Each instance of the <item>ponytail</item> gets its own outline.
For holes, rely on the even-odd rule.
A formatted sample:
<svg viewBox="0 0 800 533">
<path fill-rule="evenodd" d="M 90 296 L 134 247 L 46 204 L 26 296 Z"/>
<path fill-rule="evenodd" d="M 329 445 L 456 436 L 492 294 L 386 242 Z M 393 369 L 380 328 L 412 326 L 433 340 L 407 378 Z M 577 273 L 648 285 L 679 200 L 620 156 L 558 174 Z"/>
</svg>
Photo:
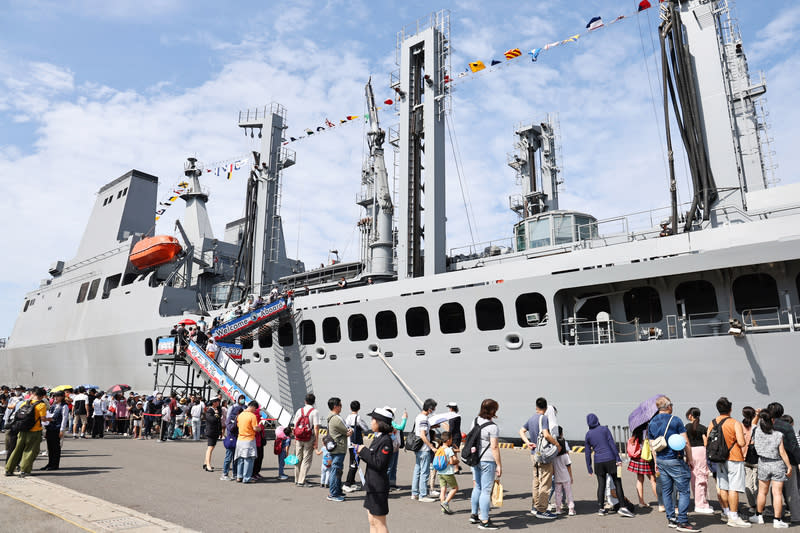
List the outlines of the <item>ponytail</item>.
<svg viewBox="0 0 800 533">
<path fill-rule="evenodd" d="M 691 425 L 692 427 L 692 432 L 696 433 L 699 425 L 701 413 L 700 409 L 696 407 L 690 407 L 686 414 L 686 417 L 693 416 L 693 421 Z"/>
<path fill-rule="evenodd" d="M 760 427 L 761 431 L 767 434 L 771 434 L 773 430 L 773 424 L 769 413 L 765 411 L 761 411 L 759 414 L 759 419 Z"/>
</svg>

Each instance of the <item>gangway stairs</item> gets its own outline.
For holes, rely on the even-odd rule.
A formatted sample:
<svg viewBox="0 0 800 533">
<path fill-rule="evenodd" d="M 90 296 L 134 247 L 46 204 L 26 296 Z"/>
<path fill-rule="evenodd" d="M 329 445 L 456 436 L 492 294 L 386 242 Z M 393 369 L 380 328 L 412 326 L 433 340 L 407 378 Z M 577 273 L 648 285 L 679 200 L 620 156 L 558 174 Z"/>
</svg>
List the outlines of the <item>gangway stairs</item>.
<svg viewBox="0 0 800 533">
<path fill-rule="evenodd" d="M 216 341 L 231 342 L 233 338 L 242 336 L 289 313 L 289 309 L 286 299 L 282 297 L 275 300 L 275 301 L 253 310 L 210 330 L 209 335 L 213 337 Z"/>
<path fill-rule="evenodd" d="M 185 351 L 185 358 L 209 380 L 211 384 L 217 388 L 234 403 L 241 395 L 245 396 L 247 402 L 255 399 L 261 407 L 262 416 L 276 420 L 279 425 L 287 426 L 291 421 L 292 413 L 284 408 L 277 399 L 262 387 L 243 367 L 220 350 L 216 355 L 216 359 L 211 357 L 196 343 L 190 340 Z"/>
</svg>

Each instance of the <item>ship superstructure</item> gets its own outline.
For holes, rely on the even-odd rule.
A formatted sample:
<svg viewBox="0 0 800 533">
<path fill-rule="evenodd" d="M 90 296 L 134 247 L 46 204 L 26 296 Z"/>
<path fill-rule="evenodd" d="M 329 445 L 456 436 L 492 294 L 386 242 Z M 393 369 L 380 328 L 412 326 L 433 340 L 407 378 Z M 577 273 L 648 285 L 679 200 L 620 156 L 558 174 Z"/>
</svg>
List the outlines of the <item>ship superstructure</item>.
<svg viewBox="0 0 800 533">
<path fill-rule="evenodd" d="M 674 143 L 682 142 L 690 160 L 693 194 L 689 204 L 602 220 L 559 204 L 558 124 L 554 116 L 516 127 L 515 151 L 508 159 L 523 190 L 509 202 L 519 218 L 503 247 L 495 244 L 447 252 L 445 234 L 444 118 L 449 101 L 449 16 L 440 12 L 398 36 L 398 72 L 391 77 L 400 121 L 396 137 L 381 130 L 370 84 L 365 88 L 370 121 L 359 205 L 363 206 L 361 262 L 331 264 L 312 271 L 286 256 L 280 220 L 280 173 L 296 160 L 281 144 L 287 114 L 279 104 L 240 115 L 239 126 L 263 137 L 248 182 L 245 218 L 227 225 L 225 240 L 214 239 L 203 216 L 207 195 L 198 182 L 196 160 L 187 162 L 187 214 L 179 229 L 184 251 L 175 261 L 140 271 L 127 260 L 134 243 L 152 235 L 152 216 L 133 215 L 155 204 L 156 177 L 134 171 L 103 187 L 75 261 L 53 265 L 50 278 L 27 296 L 8 348 L 0 352 L 6 374 L 23 382 L 112 381 L 123 379 L 139 388 L 151 387 L 153 370 L 147 366 L 155 341 L 183 316 L 227 314 L 249 294 L 266 295 L 275 285 L 287 294 L 287 311 L 233 339 L 242 346 L 243 360 L 203 364 L 255 396 L 263 390 L 279 413 L 298 407 L 309 389 L 321 397 L 354 395 L 365 405 L 391 405 L 410 410 L 424 397 L 457 401 L 472 413 L 485 396 L 499 400 L 503 434 L 511 436 L 531 413 L 536 396 L 545 396 L 557 407 L 568 436 L 580 434 L 585 414 L 601 405 L 603 419 L 623 424 L 629 411 L 642 400 L 662 391 L 712 412 L 717 396 L 727 394 L 735 404 L 781 400 L 790 412 L 800 410 L 790 372 L 800 324 L 800 186 L 772 186 L 759 101 L 766 85 L 751 83 L 742 45 L 724 2 L 690 1 L 661 3 L 667 107 L 680 125 Z M 392 197 L 383 148 L 385 139 L 397 151 L 397 197 Z"/>
</svg>

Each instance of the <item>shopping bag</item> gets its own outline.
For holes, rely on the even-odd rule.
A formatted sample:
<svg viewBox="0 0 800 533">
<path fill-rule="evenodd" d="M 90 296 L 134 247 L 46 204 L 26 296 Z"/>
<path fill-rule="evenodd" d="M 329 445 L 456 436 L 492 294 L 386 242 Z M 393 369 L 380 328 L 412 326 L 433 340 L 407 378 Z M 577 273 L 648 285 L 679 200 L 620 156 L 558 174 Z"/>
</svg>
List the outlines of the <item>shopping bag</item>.
<svg viewBox="0 0 800 533">
<path fill-rule="evenodd" d="M 652 460 L 652 454 L 649 439 L 644 439 L 641 452 L 640 459 L 644 461 L 648 462 Z"/>
<path fill-rule="evenodd" d="M 493 486 L 491 494 L 491 506 L 497 508 L 502 507 L 503 503 L 503 488 L 501 483 L 499 480 L 495 480 Z"/>
</svg>

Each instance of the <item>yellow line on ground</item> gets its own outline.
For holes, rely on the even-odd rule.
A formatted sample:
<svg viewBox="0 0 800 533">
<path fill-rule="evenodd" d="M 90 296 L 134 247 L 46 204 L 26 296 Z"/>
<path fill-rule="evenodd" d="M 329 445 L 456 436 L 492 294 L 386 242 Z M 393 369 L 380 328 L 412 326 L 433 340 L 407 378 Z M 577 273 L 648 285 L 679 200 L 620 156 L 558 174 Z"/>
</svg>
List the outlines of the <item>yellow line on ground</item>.
<svg viewBox="0 0 800 533">
<path fill-rule="evenodd" d="M 65 517 L 46 509 L 2 491 L 0 491 L 0 495 L 3 495 L 25 504 L 30 506 L 40 511 L 42 511 L 62 520 L 71 524 L 81 529 L 90 533 L 97 533 L 96 531 L 87 528 Z"/>
</svg>

